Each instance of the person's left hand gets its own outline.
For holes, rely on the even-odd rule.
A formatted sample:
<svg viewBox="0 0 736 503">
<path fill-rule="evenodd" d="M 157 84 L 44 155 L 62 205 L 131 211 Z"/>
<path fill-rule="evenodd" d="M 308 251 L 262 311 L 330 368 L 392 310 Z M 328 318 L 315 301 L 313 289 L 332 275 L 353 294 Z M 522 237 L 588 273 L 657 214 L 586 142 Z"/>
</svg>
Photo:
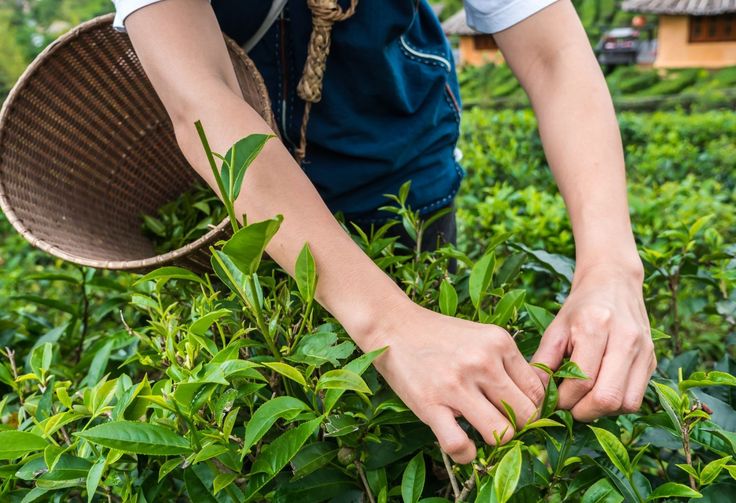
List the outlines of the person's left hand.
<svg viewBox="0 0 736 503">
<path fill-rule="evenodd" d="M 558 368 L 564 357 L 569 356 L 590 379 L 567 379 L 560 384 L 558 408 L 571 410 L 574 418 L 580 421 L 591 421 L 601 416 L 636 411 L 640 408 L 647 385 L 657 364 L 642 292 L 642 274 L 612 265 L 602 265 L 576 271 L 570 294 L 556 317 L 546 330 L 532 361 L 544 363 L 553 369 Z"/>
</svg>

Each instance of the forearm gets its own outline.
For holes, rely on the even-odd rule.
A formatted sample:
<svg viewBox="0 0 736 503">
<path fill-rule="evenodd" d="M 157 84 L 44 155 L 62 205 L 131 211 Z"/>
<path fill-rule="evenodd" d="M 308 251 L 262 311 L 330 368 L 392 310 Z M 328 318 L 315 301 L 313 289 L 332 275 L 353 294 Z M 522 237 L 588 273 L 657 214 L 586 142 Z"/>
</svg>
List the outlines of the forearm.
<svg viewBox="0 0 736 503">
<path fill-rule="evenodd" d="M 539 124 L 539 128 L 546 155 L 568 209 L 574 233 L 578 268 L 609 261 L 623 262 L 633 268 L 640 268 L 629 217 L 623 149 L 613 106 L 605 82 L 589 48 L 569 46 L 557 55 L 556 61 L 542 67 L 528 90 Z"/>
<path fill-rule="evenodd" d="M 278 139 L 271 139 L 246 173 L 242 191 L 235 205 L 237 215 L 245 213 L 250 223 L 283 214 L 283 224 L 267 249 L 269 255 L 287 271 L 293 275 L 295 261 L 305 242 L 309 243 L 316 262 L 319 276 L 317 295 L 318 301 L 339 320 L 363 350 L 375 349 L 378 342 L 373 340 L 374 334 L 384 332 L 383 327 L 379 326 L 391 311 L 402 308 L 410 302 L 397 285 L 372 262 L 342 229 L 322 200 L 314 187 L 283 145 Z M 217 190 L 215 181 L 193 124 L 194 120 L 201 120 L 213 151 L 224 153 L 237 140 L 252 133 L 271 133 L 264 120 L 238 96 L 222 87 L 207 93 L 206 103 L 181 114 L 176 127 L 178 141 L 189 162 L 213 189 Z"/>
</svg>

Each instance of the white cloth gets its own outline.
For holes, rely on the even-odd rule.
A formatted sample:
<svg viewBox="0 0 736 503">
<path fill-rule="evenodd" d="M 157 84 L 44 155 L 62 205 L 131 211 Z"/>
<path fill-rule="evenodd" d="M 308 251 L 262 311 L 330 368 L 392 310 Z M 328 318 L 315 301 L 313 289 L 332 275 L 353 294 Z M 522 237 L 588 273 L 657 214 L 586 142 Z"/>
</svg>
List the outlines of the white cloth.
<svg viewBox="0 0 736 503">
<path fill-rule="evenodd" d="M 162 0 L 112 0 L 115 6 L 115 15 L 113 23 L 114 28 L 119 31 L 125 31 L 124 22 L 128 15 L 139 9 L 151 4 L 155 3 Z"/>
<path fill-rule="evenodd" d="M 465 0 L 467 22 L 470 27 L 482 33 L 495 33 L 506 29 L 522 21 L 558 0 Z"/>
<path fill-rule="evenodd" d="M 498 32 L 510 27 L 527 18 L 558 0 L 465 0 L 466 13 L 469 26 L 480 32 L 489 33 Z M 112 0 L 115 5 L 116 11 L 113 27 L 119 31 L 125 31 L 124 22 L 128 15 L 137 10 L 162 0 Z"/>
</svg>

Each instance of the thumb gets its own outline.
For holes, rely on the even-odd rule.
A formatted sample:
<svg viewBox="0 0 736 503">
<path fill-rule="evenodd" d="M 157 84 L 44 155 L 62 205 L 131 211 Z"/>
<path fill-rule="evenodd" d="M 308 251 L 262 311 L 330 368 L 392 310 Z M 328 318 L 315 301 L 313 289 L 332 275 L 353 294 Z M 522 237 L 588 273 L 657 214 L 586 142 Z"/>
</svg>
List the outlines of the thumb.
<svg viewBox="0 0 736 503">
<path fill-rule="evenodd" d="M 530 361 L 533 363 L 542 363 L 555 370 L 560 366 L 567 350 L 567 334 L 552 324 L 545 332 L 541 339 L 540 345 Z M 534 367 L 540 377 L 545 385 L 548 383 L 549 375 L 541 369 Z"/>
<path fill-rule="evenodd" d="M 436 437 L 443 451 L 449 455 L 456 463 L 465 464 L 472 462 L 475 458 L 476 454 L 476 447 L 462 428 L 458 424 L 452 412 L 448 407 L 443 406 L 433 407 L 431 412 L 427 416 L 425 422 L 429 425 Z"/>
</svg>

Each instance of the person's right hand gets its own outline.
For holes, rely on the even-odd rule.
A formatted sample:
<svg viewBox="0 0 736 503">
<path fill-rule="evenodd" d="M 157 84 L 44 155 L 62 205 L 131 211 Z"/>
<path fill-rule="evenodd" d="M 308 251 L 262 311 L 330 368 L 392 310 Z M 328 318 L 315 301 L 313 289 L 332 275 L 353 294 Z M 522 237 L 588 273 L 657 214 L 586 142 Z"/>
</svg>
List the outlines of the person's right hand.
<svg viewBox="0 0 736 503">
<path fill-rule="evenodd" d="M 481 435 L 488 444 L 496 445 L 495 432 L 504 444 L 513 437 L 514 428 L 504 414 L 502 400 L 511 407 L 516 415 L 517 427 L 521 427 L 531 418 L 536 416 L 545 394 L 544 386 L 531 365 L 523 358 L 510 335 L 499 326 L 476 323 L 442 315 L 410 303 L 390 313 L 391 321 L 370 339 L 370 349 L 388 346 L 387 350 L 375 360 L 375 365 L 391 387 L 411 410 L 433 430 L 442 449 L 457 462 L 463 464 L 471 462 L 476 456 L 475 445 L 456 421 L 456 416 L 463 416 Z"/>
</svg>

